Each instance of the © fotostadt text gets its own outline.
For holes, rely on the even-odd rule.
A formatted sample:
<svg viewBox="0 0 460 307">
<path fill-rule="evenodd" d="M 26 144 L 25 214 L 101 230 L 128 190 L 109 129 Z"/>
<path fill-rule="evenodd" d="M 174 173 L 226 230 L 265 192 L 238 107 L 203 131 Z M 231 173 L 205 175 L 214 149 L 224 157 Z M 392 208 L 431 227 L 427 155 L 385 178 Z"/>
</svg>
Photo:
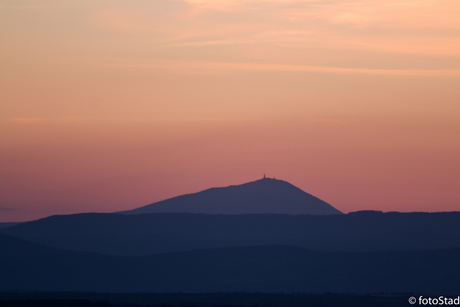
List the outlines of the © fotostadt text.
<svg viewBox="0 0 460 307">
<path fill-rule="evenodd" d="M 419 298 L 418 299 L 412 296 L 408 300 L 411 305 L 418 303 L 418 305 L 448 305 L 446 306 L 453 305 L 460 305 L 460 296 L 456 297 L 457 298 L 452 298 L 441 296 L 433 298 L 431 297 L 427 297 L 419 296 Z"/>
</svg>

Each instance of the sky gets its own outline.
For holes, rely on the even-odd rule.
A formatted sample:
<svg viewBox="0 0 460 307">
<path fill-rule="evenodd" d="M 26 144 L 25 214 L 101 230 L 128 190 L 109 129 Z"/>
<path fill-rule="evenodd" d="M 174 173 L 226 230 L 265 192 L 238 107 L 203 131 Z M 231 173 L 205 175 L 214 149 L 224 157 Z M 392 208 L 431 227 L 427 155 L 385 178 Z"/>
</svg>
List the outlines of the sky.
<svg viewBox="0 0 460 307">
<path fill-rule="evenodd" d="M 176 0 L 40 0 L 0 0 L 0 222 L 27 221 L 51 215 L 87 212 L 112 212 L 131 209 L 171 197 L 210 188 L 244 183 L 262 178 L 263 174 L 287 181 L 327 202 L 344 213 L 361 210 L 402 211 L 460 211 L 460 17 L 460 1 L 444 0 Z"/>
</svg>

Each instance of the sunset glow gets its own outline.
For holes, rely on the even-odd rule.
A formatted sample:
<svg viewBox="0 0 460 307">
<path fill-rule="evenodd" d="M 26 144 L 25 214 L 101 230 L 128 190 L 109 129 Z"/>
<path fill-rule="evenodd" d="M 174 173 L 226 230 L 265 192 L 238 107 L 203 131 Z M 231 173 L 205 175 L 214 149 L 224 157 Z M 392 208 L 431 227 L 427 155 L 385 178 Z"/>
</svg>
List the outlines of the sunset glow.
<svg viewBox="0 0 460 307">
<path fill-rule="evenodd" d="M 262 178 L 263 174 L 284 180 L 322 199 L 343 212 L 362 210 L 402 211 L 459 211 L 460 204 L 460 2 L 443 0 L 402 0 L 398 1 L 354 0 L 337 1 L 187 0 L 16 1 L 0 0 L 0 222 L 29 220 L 51 215 L 84 212 L 111 212 L 131 209 L 164 199 L 213 187 L 238 184 Z"/>
</svg>

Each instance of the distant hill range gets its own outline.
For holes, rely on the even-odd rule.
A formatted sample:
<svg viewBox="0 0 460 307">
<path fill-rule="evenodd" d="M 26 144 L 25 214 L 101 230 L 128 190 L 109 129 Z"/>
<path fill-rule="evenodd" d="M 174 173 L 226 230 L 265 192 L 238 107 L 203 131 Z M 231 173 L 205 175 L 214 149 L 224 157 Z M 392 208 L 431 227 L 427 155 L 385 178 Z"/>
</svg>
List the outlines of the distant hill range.
<svg viewBox="0 0 460 307">
<path fill-rule="evenodd" d="M 285 292 L 324 293 L 328 292 L 345 293 L 401 293 L 416 292 L 426 294 L 434 293 L 445 295 L 458 295 L 460 284 L 459 249 L 400 252 L 315 252 L 296 247 L 282 246 L 255 246 L 198 250 L 137 257 L 122 257 L 69 251 L 39 245 L 4 235 L 0 235 L 0 291 L 62 291 L 113 292 L 200 292 Z"/>
<path fill-rule="evenodd" d="M 291 215 L 269 214 L 225 215 L 178 213 L 164 213 L 132 215 L 95 213 L 55 216 L 0 229 L 2 233 L 49 246 L 71 250 L 125 256 L 145 255 L 187 250 L 245 246 L 278 245 L 289 245 L 319 251 L 381 251 L 404 250 L 427 250 L 451 248 L 460 248 L 460 212 L 430 213 L 386 213 L 366 211 L 339 215 Z"/>
<path fill-rule="evenodd" d="M 196 193 L 179 196 L 161 201 L 132 210 L 120 212 L 118 213 L 127 214 L 164 213 L 192 213 L 215 214 L 280 214 L 301 215 L 305 214 L 318 215 L 332 215 L 343 214 L 340 211 L 318 198 L 305 192 L 286 181 L 273 179 L 264 177 L 263 179 L 239 185 L 234 185 L 226 187 L 209 189 Z"/>
</svg>

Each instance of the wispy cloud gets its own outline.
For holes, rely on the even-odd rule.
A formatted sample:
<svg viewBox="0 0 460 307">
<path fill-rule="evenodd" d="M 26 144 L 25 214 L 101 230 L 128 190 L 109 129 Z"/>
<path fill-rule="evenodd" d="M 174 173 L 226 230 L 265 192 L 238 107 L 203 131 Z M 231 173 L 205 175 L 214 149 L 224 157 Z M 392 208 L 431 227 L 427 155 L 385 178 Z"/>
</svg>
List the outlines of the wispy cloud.
<svg viewBox="0 0 460 307">
<path fill-rule="evenodd" d="M 190 46 L 201 46 L 222 45 L 228 45 L 243 44 L 247 44 L 251 42 L 250 40 L 208 40 L 206 41 L 201 41 L 187 42 L 168 44 L 165 46 L 169 47 L 173 47 Z"/>
<path fill-rule="evenodd" d="M 146 40 L 159 47 L 204 47 L 232 45 L 246 45 L 250 48 L 259 48 L 261 44 L 289 47 L 308 50 L 310 46 L 323 50 L 346 49 L 365 50 L 378 52 L 410 54 L 460 56 L 460 44 L 458 38 L 460 31 L 460 3 L 446 0 L 402 0 L 398 1 L 362 0 L 329 1 L 323 0 L 295 0 L 289 1 L 272 0 L 183 0 L 181 5 L 173 7 L 157 7 L 151 3 L 142 8 L 131 6 L 106 8 L 93 16 L 93 22 L 98 28 L 127 34 L 144 35 Z"/>
<path fill-rule="evenodd" d="M 46 118 L 32 117 L 27 118 L 25 117 L 22 117 L 18 118 L 14 118 L 10 120 L 13 122 L 19 124 L 38 124 L 43 123 L 47 120 Z"/>
<path fill-rule="evenodd" d="M 368 75 L 411 76 L 427 77 L 446 76 L 460 76 L 460 70 L 452 69 L 382 69 L 364 68 L 342 67 L 302 65 L 271 64 L 267 63 L 239 63 L 217 62 L 194 61 L 142 59 L 120 58 L 106 58 L 93 61 L 97 65 L 102 65 L 112 67 L 116 67 L 146 69 L 152 69 L 157 71 L 196 74 L 208 74 L 232 71 L 277 72 L 295 72 L 314 73 L 337 74 Z"/>
<path fill-rule="evenodd" d="M 445 27 L 460 26 L 458 15 L 460 7 L 460 3 L 447 0 L 401 0 L 397 1 L 391 0 L 387 1 L 373 0 L 348 0 L 342 1 L 332 0 L 294 0 L 288 1 L 274 0 L 184 0 L 203 12 L 208 11 L 221 11 L 234 13 L 248 11 L 276 16 L 277 20 L 284 20 L 301 24 L 308 24 L 311 20 L 321 21 L 329 23 L 347 24 L 362 27 L 368 26 L 403 27 Z"/>
</svg>

